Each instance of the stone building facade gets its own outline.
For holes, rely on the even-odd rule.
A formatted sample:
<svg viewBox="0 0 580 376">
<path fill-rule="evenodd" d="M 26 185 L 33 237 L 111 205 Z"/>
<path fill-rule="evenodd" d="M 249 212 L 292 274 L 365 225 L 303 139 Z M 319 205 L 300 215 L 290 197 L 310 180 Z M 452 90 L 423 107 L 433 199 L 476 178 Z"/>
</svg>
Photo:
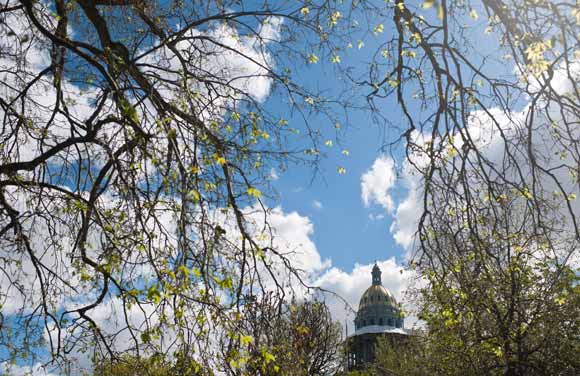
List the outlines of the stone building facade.
<svg viewBox="0 0 580 376">
<path fill-rule="evenodd" d="M 382 284 L 380 268 L 375 264 L 372 270 L 372 283 L 363 294 L 360 299 L 359 306 L 355 319 L 355 332 L 347 338 L 348 354 L 347 358 L 349 370 L 361 369 L 370 363 L 374 362 L 375 357 L 374 352 L 376 340 L 380 336 L 385 336 L 393 343 L 403 341 L 408 334 L 404 327 L 404 321 L 399 306 L 391 292 L 386 289 Z"/>
</svg>

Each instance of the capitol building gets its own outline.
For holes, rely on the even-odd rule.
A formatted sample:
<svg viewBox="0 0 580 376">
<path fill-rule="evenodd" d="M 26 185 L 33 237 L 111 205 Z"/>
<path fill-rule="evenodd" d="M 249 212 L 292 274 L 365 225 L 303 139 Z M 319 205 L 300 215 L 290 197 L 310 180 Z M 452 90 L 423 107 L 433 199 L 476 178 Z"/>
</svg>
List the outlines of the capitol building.
<svg viewBox="0 0 580 376">
<path fill-rule="evenodd" d="M 374 351 L 376 340 L 382 336 L 387 337 L 390 342 L 394 344 L 405 340 L 409 333 L 404 327 L 404 320 L 401 310 L 392 293 L 385 288 L 382 284 L 380 268 L 375 264 L 371 272 L 372 278 L 372 283 L 361 296 L 357 313 L 354 321 L 355 327 L 355 332 L 347 338 L 348 357 L 347 358 L 349 370 L 362 369 L 367 365 L 374 362 Z"/>
</svg>

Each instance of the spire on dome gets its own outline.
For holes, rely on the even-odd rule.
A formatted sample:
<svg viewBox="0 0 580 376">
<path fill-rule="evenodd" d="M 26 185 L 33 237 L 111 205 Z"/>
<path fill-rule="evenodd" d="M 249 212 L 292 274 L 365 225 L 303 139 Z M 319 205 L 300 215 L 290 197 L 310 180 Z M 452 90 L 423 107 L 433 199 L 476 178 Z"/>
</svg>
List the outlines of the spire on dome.
<svg viewBox="0 0 580 376">
<path fill-rule="evenodd" d="M 373 265 L 372 274 L 372 285 L 382 285 L 381 276 L 382 273 L 376 262 L 375 263 L 374 267 Z"/>
</svg>

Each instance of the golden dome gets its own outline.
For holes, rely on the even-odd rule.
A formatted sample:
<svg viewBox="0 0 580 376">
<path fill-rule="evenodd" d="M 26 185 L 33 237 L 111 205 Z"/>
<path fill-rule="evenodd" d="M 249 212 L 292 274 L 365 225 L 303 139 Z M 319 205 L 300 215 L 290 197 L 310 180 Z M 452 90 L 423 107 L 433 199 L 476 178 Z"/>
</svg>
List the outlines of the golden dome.
<svg viewBox="0 0 580 376">
<path fill-rule="evenodd" d="M 359 310 L 368 306 L 373 305 L 381 305 L 396 306 L 397 304 L 395 299 L 392 293 L 387 290 L 383 285 L 373 284 L 365 291 L 361 297 L 359 304 Z"/>
</svg>

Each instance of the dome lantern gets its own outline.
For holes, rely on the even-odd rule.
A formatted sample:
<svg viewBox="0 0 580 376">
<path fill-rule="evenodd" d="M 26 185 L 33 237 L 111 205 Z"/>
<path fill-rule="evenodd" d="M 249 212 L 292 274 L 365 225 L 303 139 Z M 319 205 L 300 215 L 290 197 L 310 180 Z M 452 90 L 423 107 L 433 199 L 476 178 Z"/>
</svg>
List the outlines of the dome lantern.
<svg viewBox="0 0 580 376">
<path fill-rule="evenodd" d="M 375 264 L 372 270 L 372 285 L 382 285 L 381 276 L 382 273 L 380 269 L 376 263 Z"/>
</svg>

